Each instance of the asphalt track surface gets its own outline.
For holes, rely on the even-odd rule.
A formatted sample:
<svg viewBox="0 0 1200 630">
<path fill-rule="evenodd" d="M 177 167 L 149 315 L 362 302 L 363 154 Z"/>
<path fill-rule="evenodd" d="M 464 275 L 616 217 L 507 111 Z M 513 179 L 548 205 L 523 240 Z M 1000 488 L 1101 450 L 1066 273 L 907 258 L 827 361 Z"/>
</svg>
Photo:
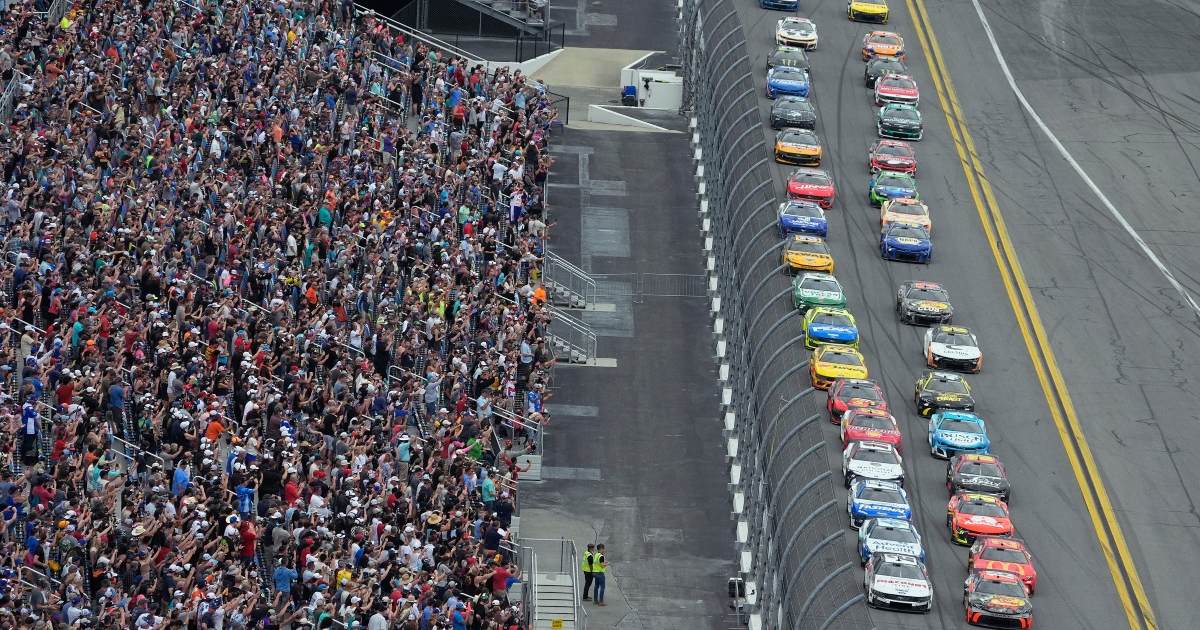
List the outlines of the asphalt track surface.
<svg viewBox="0 0 1200 630">
<path fill-rule="evenodd" d="M 818 133 L 826 146 L 824 164 L 838 185 L 838 202 L 829 213 L 831 250 L 860 330 L 872 377 L 881 382 L 904 433 L 909 489 L 935 587 L 935 611 L 929 616 L 876 612 L 879 628 L 966 628 L 961 601 L 967 550 L 950 544 L 945 522 L 944 462 L 931 458 L 925 445 L 926 423 L 911 406 L 913 384 L 923 368 L 921 341 L 925 329 L 898 324 L 892 308 L 895 290 L 905 279 L 943 282 L 956 309 L 955 322 L 977 332 L 985 354 L 984 372 L 969 379 L 996 453 L 1005 462 L 1014 488 L 1010 507 L 1017 532 L 1031 550 L 1040 577 L 1034 603 L 1036 628 L 1127 628 L 1121 603 L 1045 400 L 975 208 L 906 5 L 895 1 L 887 27 L 849 22 L 842 2 L 817 0 L 799 12 L 817 23 L 821 46 L 811 54 Z M 1198 627 L 1191 591 L 1200 565 L 1196 510 L 1187 490 L 1199 487 L 1194 444 L 1188 438 L 1197 416 L 1192 374 L 1197 347 L 1195 314 L 1182 307 L 1175 292 L 1022 111 L 1005 81 L 970 2 L 925 3 L 964 111 L 1068 387 L 1162 629 Z M 1180 84 L 1195 86 L 1193 55 L 1179 55 L 1180 47 L 1195 49 L 1200 18 L 1185 9 L 1158 2 L 1132 16 L 1126 6 L 1020 2 L 984 5 L 1018 82 L 1050 126 L 1186 286 L 1200 294 L 1200 283 L 1187 274 L 1197 268 L 1194 228 L 1197 187 L 1194 113 L 1197 103 Z M 878 251 L 878 211 L 867 204 L 867 148 L 876 138 L 870 92 L 862 82 L 861 37 L 877 27 L 896 31 L 907 39 L 907 64 L 922 89 L 925 140 L 916 143 L 919 192 L 931 209 L 935 257 L 929 266 L 882 261 Z M 765 56 L 773 49 L 774 22 L 788 14 L 760 9 L 753 0 L 737 0 L 757 84 L 765 82 Z M 776 165 L 778 196 L 791 167 Z M 768 142 L 769 100 L 760 96 Z M 1171 49 L 1147 44 L 1170 33 Z"/>
</svg>

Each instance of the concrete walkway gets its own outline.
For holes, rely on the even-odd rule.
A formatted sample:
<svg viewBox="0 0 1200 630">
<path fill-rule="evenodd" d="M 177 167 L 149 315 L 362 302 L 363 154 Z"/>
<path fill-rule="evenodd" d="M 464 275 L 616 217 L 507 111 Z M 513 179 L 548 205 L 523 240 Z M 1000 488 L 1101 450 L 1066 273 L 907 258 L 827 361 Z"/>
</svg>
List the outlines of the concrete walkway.
<svg viewBox="0 0 1200 630">
<path fill-rule="evenodd" d="M 588 118 L 588 105 L 619 105 L 621 90 L 621 69 L 650 55 L 654 51 L 619 49 L 585 48 L 565 48 L 553 59 L 529 76 L 534 79 L 542 79 L 554 92 L 570 97 L 569 124 L 572 128 L 588 130 L 630 131 L 648 133 L 666 133 L 670 131 L 641 127 L 591 122 Z"/>
</svg>

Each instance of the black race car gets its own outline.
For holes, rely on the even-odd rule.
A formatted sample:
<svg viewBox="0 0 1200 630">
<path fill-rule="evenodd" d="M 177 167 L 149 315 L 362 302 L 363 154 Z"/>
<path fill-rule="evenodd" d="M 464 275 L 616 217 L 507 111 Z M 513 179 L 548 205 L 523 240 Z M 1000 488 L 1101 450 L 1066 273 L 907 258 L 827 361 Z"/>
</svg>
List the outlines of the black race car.
<svg viewBox="0 0 1200 630">
<path fill-rule="evenodd" d="M 867 61 L 864 73 L 864 82 L 867 87 L 874 87 L 877 79 L 886 74 L 907 74 L 907 69 L 903 61 L 898 58 L 889 56 L 876 56 Z"/>
<path fill-rule="evenodd" d="M 988 454 L 964 453 L 952 457 L 948 465 L 946 483 L 951 497 L 962 492 L 997 495 L 1005 503 L 1009 502 L 1011 495 L 1011 485 L 1007 478 L 1005 468 L 996 456 Z"/>
<path fill-rule="evenodd" d="M 766 67 L 768 71 L 779 66 L 793 67 L 811 72 L 809 59 L 806 51 L 800 48 L 788 46 L 780 46 L 768 56 Z"/>
<path fill-rule="evenodd" d="M 952 321 L 953 311 L 947 292 L 939 283 L 916 281 L 909 281 L 900 286 L 896 298 L 895 309 L 901 323 L 919 325 L 950 324 Z"/>
<path fill-rule="evenodd" d="M 970 387 L 962 376 L 953 373 L 932 371 L 926 371 L 915 385 L 914 402 L 920 415 L 927 417 L 940 410 L 974 412 L 975 402 L 970 392 Z"/>
<path fill-rule="evenodd" d="M 812 104 L 807 98 L 796 96 L 782 96 L 775 100 L 771 110 L 770 128 L 779 129 L 787 127 L 795 127 L 815 130 L 816 120 L 816 112 Z"/>
<path fill-rule="evenodd" d="M 968 624 L 973 625 L 1002 628 L 1030 628 L 1032 624 L 1032 605 L 1026 588 L 1017 574 L 1005 571 L 985 570 L 973 570 L 969 575 L 964 586 L 964 606 Z"/>
<path fill-rule="evenodd" d="M 882 138 L 902 139 L 919 141 L 923 136 L 923 124 L 920 112 L 914 106 L 889 103 L 882 106 L 876 116 L 877 128 L 877 135 Z"/>
</svg>

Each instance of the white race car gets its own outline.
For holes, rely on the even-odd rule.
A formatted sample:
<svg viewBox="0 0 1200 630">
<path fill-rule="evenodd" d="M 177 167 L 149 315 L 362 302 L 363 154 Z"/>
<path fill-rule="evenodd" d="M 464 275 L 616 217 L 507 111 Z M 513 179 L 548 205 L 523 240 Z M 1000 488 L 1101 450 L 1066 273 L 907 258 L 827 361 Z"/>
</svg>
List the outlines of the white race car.
<svg viewBox="0 0 1200 630">
<path fill-rule="evenodd" d="M 845 487 L 849 488 L 856 479 L 871 479 L 885 481 L 891 481 L 903 486 L 904 474 L 901 457 L 892 444 L 872 441 L 852 441 L 844 448 L 842 470 L 845 480 Z"/>
<path fill-rule="evenodd" d="M 913 524 L 906 520 L 887 518 L 874 518 L 866 520 L 859 529 L 858 536 L 860 564 L 864 565 L 875 553 L 895 553 L 918 557 L 923 563 L 925 555 L 920 537 Z"/>
<path fill-rule="evenodd" d="M 891 608 L 928 613 L 932 608 L 932 589 L 927 569 L 916 556 L 884 553 L 872 555 L 865 566 L 865 574 L 864 583 L 867 594 L 867 602 L 869 606 L 879 608 Z"/>
<path fill-rule="evenodd" d="M 927 366 L 936 369 L 947 369 L 956 371 L 977 373 L 981 370 L 982 354 L 976 336 L 964 327 L 941 324 L 930 327 L 925 333 L 924 349 Z"/>
<path fill-rule="evenodd" d="M 777 22 L 776 33 L 776 43 L 781 46 L 789 46 L 811 50 L 815 50 L 819 41 L 815 24 L 807 18 L 795 17 L 787 17 Z"/>
</svg>

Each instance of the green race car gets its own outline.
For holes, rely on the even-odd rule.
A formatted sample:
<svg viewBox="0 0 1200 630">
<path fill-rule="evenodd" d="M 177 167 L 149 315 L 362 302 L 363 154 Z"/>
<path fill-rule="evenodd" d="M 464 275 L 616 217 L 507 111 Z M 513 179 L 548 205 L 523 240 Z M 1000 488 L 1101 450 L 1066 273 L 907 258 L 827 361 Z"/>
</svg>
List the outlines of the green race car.
<svg viewBox="0 0 1200 630">
<path fill-rule="evenodd" d="M 911 174 L 894 171 L 881 171 L 871 176 L 869 188 L 869 199 L 872 207 L 881 207 L 884 202 L 890 199 L 919 199 L 915 178 Z"/>
<path fill-rule="evenodd" d="M 920 140 L 923 134 L 923 125 L 921 115 L 915 106 L 890 103 L 881 107 L 876 117 L 877 123 L 877 130 L 879 137 L 886 138 Z"/>
<path fill-rule="evenodd" d="M 797 276 L 793 282 L 794 290 L 793 299 L 797 308 L 803 313 L 815 307 L 824 306 L 835 308 L 846 308 L 846 299 L 841 285 L 833 275 L 817 272 L 808 272 Z"/>
</svg>

